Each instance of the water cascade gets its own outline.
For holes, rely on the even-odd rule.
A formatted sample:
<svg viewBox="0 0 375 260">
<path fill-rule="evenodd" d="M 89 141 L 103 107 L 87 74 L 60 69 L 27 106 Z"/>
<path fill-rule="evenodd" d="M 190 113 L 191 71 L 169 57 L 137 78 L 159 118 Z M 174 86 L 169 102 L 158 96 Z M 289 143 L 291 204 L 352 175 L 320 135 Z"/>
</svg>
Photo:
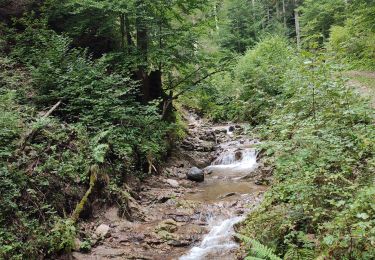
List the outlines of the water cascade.
<svg viewBox="0 0 375 260">
<path fill-rule="evenodd" d="M 217 204 L 223 203 L 223 199 L 229 194 L 239 194 L 238 200 L 243 200 L 243 196 L 256 191 L 257 187 L 253 184 L 249 182 L 241 182 L 241 178 L 250 173 L 257 167 L 257 153 L 255 149 L 246 147 L 241 147 L 241 143 L 236 143 L 236 148 L 227 147 L 207 169 L 212 172 L 207 178 L 206 183 L 201 185 L 202 192 L 194 195 L 190 199 L 195 199 L 199 201 L 213 201 Z M 245 218 L 244 213 L 239 216 L 234 212 L 221 211 L 214 213 L 209 222 L 209 232 L 198 246 L 193 247 L 187 254 L 179 258 L 179 260 L 194 260 L 215 259 L 226 260 L 233 259 L 234 255 L 233 253 L 238 246 L 232 239 L 235 232 L 233 226 Z"/>
</svg>

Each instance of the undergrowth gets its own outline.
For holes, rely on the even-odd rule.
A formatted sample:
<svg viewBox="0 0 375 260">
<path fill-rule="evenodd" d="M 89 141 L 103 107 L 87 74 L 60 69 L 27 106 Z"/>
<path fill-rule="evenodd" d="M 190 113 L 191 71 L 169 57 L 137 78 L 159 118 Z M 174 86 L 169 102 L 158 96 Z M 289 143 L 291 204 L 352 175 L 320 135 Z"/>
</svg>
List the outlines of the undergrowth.
<svg viewBox="0 0 375 260">
<path fill-rule="evenodd" d="M 374 248 L 375 235 L 374 180 L 375 165 L 374 156 L 375 134 L 373 112 L 368 103 L 346 86 L 345 80 L 333 75 L 335 67 L 325 62 L 325 56 L 313 55 L 306 52 L 295 56 L 288 68 L 278 73 L 283 80 L 276 85 L 278 93 L 274 96 L 273 103 L 266 110 L 267 118 L 254 129 L 263 141 L 259 148 L 267 158 L 266 163 L 273 167 L 273 184 L 260 207 L 249 215 L 242 228 L 240 233 L 257 240 L 272 249 L 285 259 L 371 259 L 375 253 Z M 273 65 L 260 61 L 259 69 Z M 257 48 L 264 48 L 261 43 Z"/>
<path fill-rule="evenodd" d="M 131 218 L 127 208 L 128 197 L 124 195 L 128 189 L 125 184 L 129 176 L 143 177 L 148 170 L 156 168 L 166 155 L 169 145 L 183 133 L 175 133 L 173 125 L 161 120 L 157 104 L 143 105 L 138 102 L 137 84 L 126 73 L 120 74 L 110 71 L 105 58 L 94 60 L 85 49 L 73 48 L 69 38 L 49 29 L 44 20 L 23 18 L 15 21 L 16 26 L 7 28 L 7 34 L 1 36 L 7 50 L 1 49 L 3 56 L 0 60 L 1 73 L 0 82 L 0 259 L 37 259 L 45 257 L 54 257 L 58 254 L 71 251 L 77 232 L 74 219 L 71 215 L 89 187 L 90 170 L 95 166 L 98 170 L 98 178 L 80 213 L 79 218 L 89 218 L 92 214 L 92 202 L 103 204 L 117 203 L 120 207 L 122 215 Z M 55 105 L 56 107 L 49 116 L 45 113 Z M 14 28 L 23 28 L 19 32 Z"/>
</svg>

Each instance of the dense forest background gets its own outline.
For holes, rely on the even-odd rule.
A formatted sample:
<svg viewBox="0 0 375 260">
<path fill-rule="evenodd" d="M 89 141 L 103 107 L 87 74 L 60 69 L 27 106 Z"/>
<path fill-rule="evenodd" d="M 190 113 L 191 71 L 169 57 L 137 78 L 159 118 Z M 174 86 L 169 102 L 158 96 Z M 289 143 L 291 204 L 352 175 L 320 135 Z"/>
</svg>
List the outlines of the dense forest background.
<svg viewBox="0 0 375 260">
<path fill-rule="evenodd" d="M 171 147 L 186 136 L 186 128 L 179 112 L 181 106 L 193 109 L 213 122 L 232 121 L 247 123 L 263 142 L 259 147 L 274 176 L 272 186 L 260 208 L 249 215 L 239 232 L 251 239 L 255 239 L 284 259 L 373 259 L 375 252 L 374 121 L 371 103 L 351 87 L 349 79 L 365 84 L 367 95 L 373 96 L 375 87 L 373 73 L 375 69 L 375 2 L 370 0 L 81 0 L 0 0 L 0 259 L 34 259 L 54 256 L 72 250 L 78 220 L 90 217 L 93 207 L 113 203 L 120 205 L 123 216 L 132 217 L 127 205 L 130 196 L 126 181 L 134 176 L 141 179 L 158 172 Z M 368 71 L 363 74 L 349 72 Z"/>
</svg>

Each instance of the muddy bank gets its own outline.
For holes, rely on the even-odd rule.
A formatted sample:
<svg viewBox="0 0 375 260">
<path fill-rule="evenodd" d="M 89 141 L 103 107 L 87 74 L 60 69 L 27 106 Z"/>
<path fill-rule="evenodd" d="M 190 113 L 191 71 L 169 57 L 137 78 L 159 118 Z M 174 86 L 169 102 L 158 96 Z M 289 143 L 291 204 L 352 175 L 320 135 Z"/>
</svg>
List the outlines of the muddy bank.
<svg viewBox="0 0 375 260">
<path fill-rule="evenodd" d="M 165 166 L 162 174 L 158 176 L 152 176 L 142 182 L 134 182 L 132 188 L 137 191 L 137 196 L 130 200 L 130 207 L 133 217 L 133 222 L 118 217 L 118 207 L 111 207 L 100 212 L 89 222 L 80 224 L 81 233 L 90 234 L 93 246 L 88 253 L 76 252 L 72 254 L 72 259 L 187 259 L 212 259 L 216 257 L 223 259 L 236 259 L 237 246 L 231 238 L 233 224 L 241 220 L 242 216 L 259 203 L 266 188 L 255 184 L 260 171 L 254 171 L 257 167 L 256 156 L 253 146 L 256 142 L 242 135 L 242 127 L 211 126 L 190 114 L 188 116 L 190 132 L 187 138 L 176 147 Z M 193 166 L 203 170 L 205 181 L 200 183 L 188 180 L 187 175 Z M 82 246 L 85 241 L 77 240 L 77 247 Z"/>
</svg>

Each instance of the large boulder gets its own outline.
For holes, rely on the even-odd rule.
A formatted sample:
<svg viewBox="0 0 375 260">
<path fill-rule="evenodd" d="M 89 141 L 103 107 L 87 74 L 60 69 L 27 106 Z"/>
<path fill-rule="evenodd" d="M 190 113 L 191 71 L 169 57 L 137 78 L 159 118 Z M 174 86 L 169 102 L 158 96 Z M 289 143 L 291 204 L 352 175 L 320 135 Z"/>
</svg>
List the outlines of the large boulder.
<svg viewBox="0 0 375 260">
<path fill-rule="evenodd" d="M 192 180 L 190 181 L 203 182 L 204 180 L 204 174 L 203 170 L 200 169 L 196 167 L 192 167 L 188 172 L 187 175 L 187 179 Z"/>
</svg>

